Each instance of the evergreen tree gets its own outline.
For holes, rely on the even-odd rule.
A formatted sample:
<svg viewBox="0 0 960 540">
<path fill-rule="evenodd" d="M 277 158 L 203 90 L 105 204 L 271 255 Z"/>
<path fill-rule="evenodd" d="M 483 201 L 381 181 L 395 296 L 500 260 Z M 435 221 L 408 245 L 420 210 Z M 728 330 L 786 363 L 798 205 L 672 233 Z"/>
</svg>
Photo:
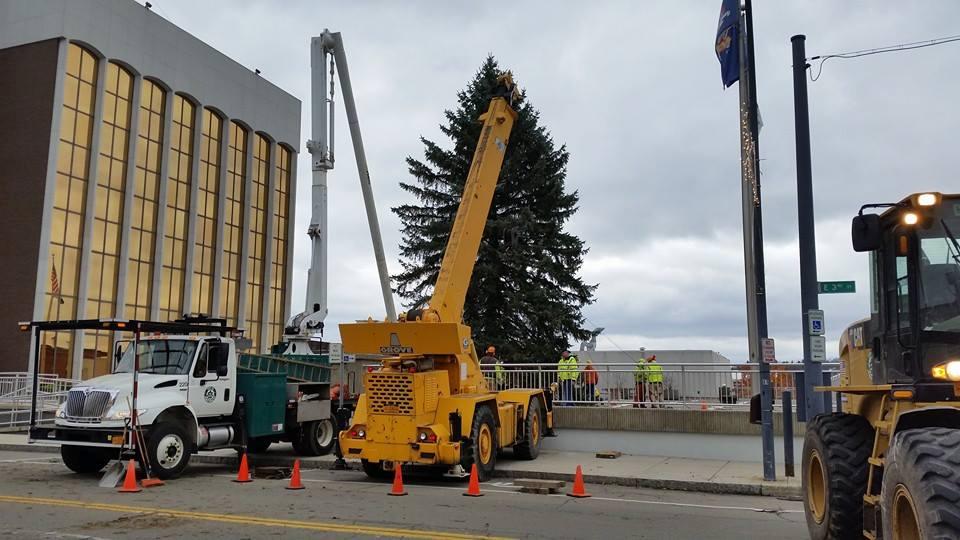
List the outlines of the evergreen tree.
<svg viewBox="0 0 960 540">
<path fill-rule="evenodd" d="M 498 356 L 506 362 L 553 362 L 568 344 L 568 338 L 587 339 L 581 308 L 592 302 L 596 285 L 585 284 L 578 276 L 587 249 L 579 238 L 563 230 L 566 222 L 578 208 L 578 193 L 564 191 L 568 153 L 564 145 L 557 149 L 549 133 L 539 123 L 539 113 L 527 102 L 525 92 L 514 105 L 518 118 L 512 130 L 498 184 L 486 224 L 464 310 L 464 322 L 471 327 L 479 354 L 489 345 L 497 346 Z M 403 271 L 394 277 L 398 293 L 410 308 L 424 307 L 430 299 L 480 133 L 479 116 L 486 111 L 500 75 L 497 62 L 490 55 L 465 90 L 458 93 L 458 108 L 445 111 L 446 123 L 439 127 L 452 143 L 450 150 L 422 137 L 425 160 L 406 158 L 414 182 L 400 182 L 403 189 L 416 197 L 419 202 L 392 208 L 403 222 L 403 239 L 400 247 Z"/>
</svg>

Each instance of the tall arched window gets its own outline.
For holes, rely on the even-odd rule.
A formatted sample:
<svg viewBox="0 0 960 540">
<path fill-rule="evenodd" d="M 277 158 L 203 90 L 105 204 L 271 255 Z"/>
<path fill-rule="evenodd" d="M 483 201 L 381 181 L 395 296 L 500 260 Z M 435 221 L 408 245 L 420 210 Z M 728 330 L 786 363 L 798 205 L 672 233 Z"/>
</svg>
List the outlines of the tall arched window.
<svg viewBox="0 0 960 540">
<path fill-rule="evenodd" d="M 273 226 L 271 234 L 272 250 L 272 278 L 269 284 L 268 345 L 279 343 L 283 333 L 286 301 L 285 292 L 285 273 L 287 265 L 287 239 L 289 208 L 290 201 L 289 196 L 292 152 L 284 146 L 278 146 L 276 155 L 275 174 L 273 214 Z"/>
<path fill-rule="evenodd" d="M 227 176 L 224 213 L 223 258 L 220 315 L 226 318 L 230 325 L 235 325 L 239 318 L 238 304 L 240 280 L 242 243 L 244 223 L 244 209 L 247 131 L 236 122 L 231 122 L 229 128 L 229 139 L 227 157 Z"/>
<path fill-rule="evenodd" d="M 176 320 L 184 313 L 183 291 L 186 268 L 187 231 L 190 206 L 190 195 L 193 154 L 194 120 L 195 108 L 193 104 L 178 94 L 173 97 L 173 111 L 168 168 L 169 172 L 166 187 L 166 214 L 160 286 L 159 306 L 160 320 Z"/>
<path fill-rule="evenodd" d="M 264 287 L 266 239 L 266 226 L 268 191 L 270 168 L 270 141 L 257 133 L 254 142 L 253 166 L 250 199 L 250 211 L 248 245 L 246 250 L 248 262 L 247 274 L 246 335 L 252 340 L 254 350 L 260 350 L 260 331 L 265 317 L 262 310 Z"/>
<path fill-rule="evenodd" d="M 155 252 L 156 228 L 160 183 L 160 167 L 162 154 L 163 124 L 165 113 L 165 91 L 153 81 L 143 79 L 141 87 L 134 190 L 127 276 L 125 317 L 132 319 L 149 320 Z"/>
<path fill-rule="evenodd" d="M 221 166 L 220 160 L 221 148 L 222 119 L 209 109 L 204 109 L 202 119 L 202 130 L 200 151 L 199 182 L 196 222 L 196 242 L 194 246 L 192 300 L 192 312 L 213 315 L 213 288 L 218 212 L 218 201 L 220 190 L 219 182 Z"/>
<path fill-rule="evenodd" d="M 134 78 L 126 69 L 114 63 L 108 63 L 106 71 L 106 79 L 103 83 L 104 90 L 94 209 L 87 283 L 87 299 L 84 318 L 113 318 L 115 314 L 121 234 L 128 153 L 132 95 Z M 109 332 L 85 332 L 83 378 L 110 373 L 111 367 L 113 333 Z"/>
<path fill-rule="evenodd" d="M 77 318 L 77 307 L 79 268 L 86 208 L 85 203 L 89 168 L 95 98 L 97 90 L 98 60 L 93 53 L 74 43 L 67 45 L 63 100 L 57 156 L 57 166 L 49 245 L 51 269 L 46 291 L 46 303 L 44 317 L 48 320 Z M 71 354 L 73 339 L 71 332 L 53 332 L 42 338 L 40 369 L 42 373 L 56 373 L 63 377 L 71 376 L 72 368 Z"/>
</svg>

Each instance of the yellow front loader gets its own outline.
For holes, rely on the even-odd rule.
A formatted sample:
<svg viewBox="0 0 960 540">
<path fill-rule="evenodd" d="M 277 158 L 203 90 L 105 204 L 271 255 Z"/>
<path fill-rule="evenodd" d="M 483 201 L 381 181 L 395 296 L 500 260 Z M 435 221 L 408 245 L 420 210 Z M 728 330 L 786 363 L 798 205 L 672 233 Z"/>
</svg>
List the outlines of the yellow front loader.
<svg viewBox="0 0 960 540">
<path fill-rule="evenodd" d="M 897 203 L 865 205 L 852 223 L 854 251 L 870 252 L 871 292 L 871 316 L 848 327 L 840 339 L 841 378 L 837 386 L 817 389 L 842 393 L 842 412 L 817 416 L 808 422 L 803 454 L 803 491 L 808 529 L 812 539 L 882 538 L 887 540 L 960 539 L 960 241 L 960 196 L 918 192 Z M 863 213 L 865 209 L 887 208 L 882 214 Z"/>
<path fill-rule="evenodd" d="M 461 477 L 476 464 L 481 481 L 490 477 L 499 452 L 511 448 L 516 458 L 536 459 L 544 435 L 552 433 L 552 399 L 542 389 L 516 389 L 492 392 L 481 372 L 470 328 L 462 323 L 462 312 L 480 243 L 516 114 L 511 105 L 518 94 L 509 73 L 500 78 L 500 89 L 481 118 L 482 129 L 431 300 L 426 308 L 402 314 L 397 322 L 366 321 L 339 325 L 345 353 L 389 355 L 380 366 L 364 375 L 364 393 L 360 396 L 350 428 L 340 433 L 339 440 L 344 457 L 360 458 L 367 475 L 381 477 L 403 463 L 438 467 Z"/>
</svg>

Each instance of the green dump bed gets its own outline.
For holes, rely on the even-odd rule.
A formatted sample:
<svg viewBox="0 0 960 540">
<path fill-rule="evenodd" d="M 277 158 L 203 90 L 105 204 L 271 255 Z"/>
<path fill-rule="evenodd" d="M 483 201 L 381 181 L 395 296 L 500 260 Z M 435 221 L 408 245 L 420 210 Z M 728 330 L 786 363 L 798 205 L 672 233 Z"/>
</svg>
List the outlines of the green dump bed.
<svg viewBox="0 0 960 540">
<path fill-rule="evenodd" d="M 325 354 L 319 355 L 301 355 L 293 356 L 246 354 L 239 354 L 238 359 L 238 368 L 241 372 L 279 374 L 284 374 L 288 380 L 296 382 L 330 382 L 330 375 L 329 356 Z"/>
</svg>

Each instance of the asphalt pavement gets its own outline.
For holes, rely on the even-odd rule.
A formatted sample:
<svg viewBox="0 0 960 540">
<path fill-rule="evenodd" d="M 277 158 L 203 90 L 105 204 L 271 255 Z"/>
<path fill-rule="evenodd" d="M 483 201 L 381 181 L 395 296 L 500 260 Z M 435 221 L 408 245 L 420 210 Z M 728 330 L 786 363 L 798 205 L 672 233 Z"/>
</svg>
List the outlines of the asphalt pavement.
<svg viewBox="0 0 960 540">
<path fill-rule="evenodd" d="M 586 484 L 592 498 L 574 499 L 566 496 L 523 494 L 510 479 L 481 484 L 482 498 L 463 497 L 464 483 L 408 477 L 405 497 L 389 497 L 390 482 L 373 482 L 357 471 L 304 470 L 302 491 L 286 491 L 287 480 L 261 477 L 248 484 L 235 484 L 233 467 L 211 464 L 191 465 L 180 479 L 130 495 L 97 486 L 98 477 L 77 475 L 65 469 L 56 454 L 4 451 L 0 452 L 0 538 L 245 538 L 358 537 L 451 538 L 494 537 L 519 538 L 672 538 L 806 538 L 806 530 L 801 503 L 768 497 L 709 494 Z"/>
</svg>

